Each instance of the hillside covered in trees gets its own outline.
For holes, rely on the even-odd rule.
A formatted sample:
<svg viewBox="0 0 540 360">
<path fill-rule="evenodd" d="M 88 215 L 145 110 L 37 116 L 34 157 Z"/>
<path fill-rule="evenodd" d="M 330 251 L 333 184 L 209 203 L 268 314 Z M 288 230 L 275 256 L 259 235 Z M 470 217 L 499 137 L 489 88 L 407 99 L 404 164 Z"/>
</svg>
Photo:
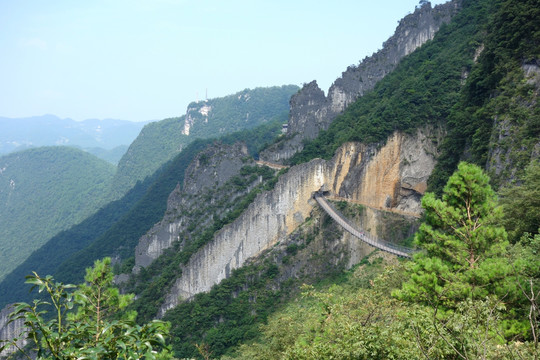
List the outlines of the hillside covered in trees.
<svg viewBox="0 0 540 360">
<path fill-rule="evenodd" d="M 17 152 L 0 157 L 0 259 L 0 279 L 2 279 L 34 251 L 42 246 L 50 237 L 80 222 L 93 213 L 108 201 L 106 193 L 115 171 L 114 166 L 83 151 L 66 147 L 44 147 Z"/>
<path fill-rule="evenodd" d="M 290 96 L 298 91 L 298 87 L 294 85 L 287 86 L 249 89 L 224 97 L 195 102 L 189 104 L 185 115 L 148 124 L 140 132 L 118 164 L 118 170 L 113 181 L 112 188 L 113 194 L 121 195 L 136 183 L 155 172 L 160 165 L 171 159 L 195 139 L 213 138 L 251 128 L 276 120 L 286 123 Z"/>
<path fill-rule="evenodd" d="M 157 172 L 140 182 L 121 199 L 102 209 L 102 214 L 54 239 L 41 249 L 43 255 L 55 253 L 69 237 L 94 232 L 79 249 L 54 260 L 38 273 L 52 273 L 59 281 L 82 283 L 85 270 L 97 259 L 111 256 L 121 292 L 135 294 L 134 300 L 105 320 L 135 320 L 141 330 L 156 317 L 168 324 L 158 329 L 168 342 L 155 344 L 165 358 L 239 359 L 539 359 L 540 243 L 540 144 L 538 95 L 540 91 L 540 8 L 538 0 L 464 0 L 451 2 L 460 9 L 429 41 L 406 57 L 369 92 L 355 101 L 313 140 L 305 141 L 303 149 L 288 161 L 289 168 L 255 166 L 254 155 L 291 137 L 280 134 L 280 119 L 214 140 L 198 140 L 186 146 Z M 417 249 L 412 259 L 400 259 L 356 242 L 311 199 L 315 191 L 335 194 L 334 204 L 350 221 L 370 233 Z M 383 193 L 383 201 L 368 203 L 358 191 L 366 173 L 377 175 L 370 190 L 376 196 L 388 181 L 392 193 Z M 30 262 L 0 284 L 0 290 L 13 288 L 32 267 Z M 234 146 L 240 148 L 247 147 L 242 156 L 224 170 L 219 167 Z M 235 247 L 231 261 L 223 262 L 219 255 L 231 249 L 234 233 L 244 236 Z M 139 332 L 126 347 L 112 341 L 113 351 L 128 353 L 138 342 Z M 417 202 L 422 210 L 411 215 L 398 206 Z M 257 255 L 243 260 L 245 248 L 258 246 Z M 112 221 L 113 208 L 125 201 L 126 208 Z M 420 153 L 437 160 L 432 166 L 414 156 Z M 30 303 L 25 286 L 15 295 Z M 61 338 L 61 332 L 39 332 L 40 336 Z M 289 198 L 294 205 L 289 212 L 281 212 Z M 263 239 L 276 229 L 275 242 Z M 405 171 L 401 179 L 384 176 Z M 331 180 L 307 186 L 331 174 Z M 89 290 L 82 284 L 74 292 Z M 85 342 L 75 350 L 86 351 Z M 212 270 L 219 274 L 209 280 Z M 187 279 L 196 279 L 182 288 Z M 200 283 L 213 284 L 205 289 Z"/>
</svg>

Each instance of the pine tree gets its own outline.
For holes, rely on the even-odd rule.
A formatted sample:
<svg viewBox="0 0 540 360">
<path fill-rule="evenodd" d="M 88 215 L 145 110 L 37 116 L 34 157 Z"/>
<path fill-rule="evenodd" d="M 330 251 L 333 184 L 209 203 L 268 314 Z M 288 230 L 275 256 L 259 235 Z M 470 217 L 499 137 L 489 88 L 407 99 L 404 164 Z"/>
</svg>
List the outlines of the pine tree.
<svg viewBox="0 0 540 360">
<path fill-rule="evenodd" d="M 459 302 L 466 299 L 482 299 L 489 295 L 505 295 L 505 278 L 510 272 L 510 264 L 504 256 L 508 244 L 506 230 L 499 225 L 502 217 L 502 211 L 497 205 L 497 198 L 489 183 L 489 178 L 478 166 L 462 162 L 458 165 L 458 169 L 449 179 L 443 191 L 442 199 L 437 199 L 433 193 L 427 193 L 422 200 L 422 205 L 425 210 L 425 220 L 416 235 L 415 241 L 424 251 L 416 255 L 408 268 L 410 278 L 395 295 L 404 300 L 420 303 L 444 309 L 453 308 Z"/>
</svg>

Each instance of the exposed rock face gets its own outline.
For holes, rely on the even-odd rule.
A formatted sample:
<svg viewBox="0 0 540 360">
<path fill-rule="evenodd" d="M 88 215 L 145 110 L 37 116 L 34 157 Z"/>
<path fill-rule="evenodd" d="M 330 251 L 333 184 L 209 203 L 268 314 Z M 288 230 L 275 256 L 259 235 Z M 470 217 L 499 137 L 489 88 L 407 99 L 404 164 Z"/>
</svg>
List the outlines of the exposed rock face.
<svg viewBox="0 0 540 360">
<path fill-rule="evenodd" d="M 415 136 L 394 133 L 382 148 L 355 143 L 347 143 L 342 146 L 330 162 L 318 159 L 291 168 L 280 179 L 273 190 L 259 194 L 255 200 L 238 219 L 218 232 L 212 241 L 196 252 L 182 269 L 182 275 L 175 283 L 160 311 L 159 317 L 183 300 L 188 299 L 200 292 L 208 291 L 215 284 L 228 277 L 232 270 L 243 265 L 248 258 L 255 256 L 283 240 L 301 224 L 309 215 L 316 203 L 312 199 L 313 193 L 323 188 L 338 196 L 348 198 L 377 208 L 398 209 L 418 214 L 421 210 L 419 199 L 425 190 L 427 180 L 435 164 L 436 146 L 440 135 L 433 129 L 419 130 Z"/>
<path fill-rule="evenodd" d="M 374 257 L 383 257 L 397 261 L 392 255 L 380 252 L 374 254 L 374 248 L 361 241 L 344 230 L 335 222 L 325 222 L 327 216 L 321 208 L 314 208 L 310 214 L 309 221 L 305 222 L 288 236 L 285 241 L 281 241 L 269 250 L 264 252 L 259 256 L 249 259 L 246 264 L 259 264 L 263 266 L 268 262 L 279 265 L 279 272 L 276 276 L 276 283 L 281 284 L 291 279 L 300 278 L 306 283 L 314 282 L 344 269 L 349 269 L 370 255 Z M 355 227 L 368 230 L 377 228 L 377 232 L 380 237 L 401 240 L 405 239 L 415 232 L 418 226 L 418 219 L 385 212 L 366 207 L 359 208 L 353 204 L 346 206 L 344 213 L 348 220 L 355 223 Z"/>
<path fill-rule="evenodd" d="M 443 136 L 443 130 L 430 128 L 429 130 L 418 130 L 416 136 L 412 137 L 396 133 L 391 136 L 384 147 L 377 151 L 376 145 L 369 146 L 353 143 L 342 146 L 335 155 L 338 164 L 343 164 L 337 169 L 333 187 L 339 196 L 352 199 L 376 208 L 389 208 L 412 213 L 420 213 L 420 199 L 427 187 L 427 180 L 434 166 L 437 153 L 437 147 Z"/>
<path fill-rule="evenodd" d="M 315 81 L 305 85 L 290 101 L 291 109 L 287 132 L 293 136 L 282 143 L 276 144 L 259 155 L 261 159 L 273 162 L 282 162 L 290 157 L 303 148 L 302 140 L 315 138 L 320 130 L 327 129 L 331 122 L 351 104 L 368 91 L 373 89 L 376 83 L 389 73 L 394 70 L 401 59 L 434 37 L 441 25 L 449 22 L 454 14 L 459 10 L 461 0 L 455 0 L 432 8 L 430 3 L 426 4 L 401 20 L 393 36 L 388 39 L 383 45 L 383 49 L 366 58 L 357 66 L 350 66 L 331 86 L 326 97 Z"/>
<path fill-rule="evenodd" d="M 184 121 L 184 127 L 182 131 L 182 135 L 190 135 L 190 130 L 194 125 L 197 120 L 200 120 L 206 123 L 208 122 L 208 118 L 209 114 L 213 107 L 207 104 L 207 101 L 203 102 L 197 102 L 190 103 L 187 109 L 186 114 Z"/>
<path fill-rule="evenodd" d="M 0 311 L 0 340 L 7 340 L 11 339 L 18 338 L 23 331 L 25 331 L 24 320 L 20 319 L 12 322 L 8 324 L 9 319 L 9 315 L 13 310 L 13 305 L 8 305 Z M 4 357 L 16 352 L 16 348 L 10 347 L 0 353 L 0 357 Z M 22 340 L 18 341 L 18 345 L 22 347 L 27 344 L 26 338 Z"/>
<path fill-rule="evenodd" d="M 248 159 L 248 151 L 245 144 L 238 143 L 232 146 L 220 144 L 216 144 L 197 155 L 195 159 L 186 170 L 185 175 L 183 188 L 185 193 L 195 195 L 200 194 L 208 188 L 221 186 L 233 176 L 237 174 L 246 161 L 253 161 Z"/>
<path fill-rule="evenodd" d="M 191 222 L 190 215 L 206 203 L 219 201 L 217 198 L 203 200 L 209 189 L 222 187 L 230 179 L 237 174 L 244 165 L 254 165 L 253 159 L 247 158 L 248 153 L 247 148 L 244 144 L 226 145 L 216 143 L 200 153 L 186 170 L 182 188 L 178 185 L 174 191 L 169 195 L 165 217 L 140 239 L 135 252 L 135 269 L 136 273 L 141 267 L 145 267 L 162 254 L 164 250 L 170 247 L 174 241 L 180 240 L 180 234 L 186 231 Z M 201 227 L 212 219 L 195 219 Z M 222 194 L 220 198 L 237 196 L 229 192 Z"/>
<path fill-rule="evenodd" d="M 291 97 L 290 104 L 290 116 L 287 133 L 301 133 L 302 137 L 312 139 L 317 135 L 321 127 L 321 123 L 328 118 L 327 99 L 324 93 L 318 86 L 316 80 L 304 85 L 301 91 Z"/>
</svg>

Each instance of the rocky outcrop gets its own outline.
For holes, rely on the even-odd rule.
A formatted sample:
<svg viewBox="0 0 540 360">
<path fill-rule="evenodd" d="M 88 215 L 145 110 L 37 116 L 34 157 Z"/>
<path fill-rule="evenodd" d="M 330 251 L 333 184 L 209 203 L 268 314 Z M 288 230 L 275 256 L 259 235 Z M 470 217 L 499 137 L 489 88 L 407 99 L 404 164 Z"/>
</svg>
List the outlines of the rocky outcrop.
<svg viewBox="0 0 540 360">
<path fill-rule="evenodd" d="M 327 104 L 328 100 L 325 96 L 324 92 L 320 89 L 316 81 L 312 81 L 304 86 L 299 92 L 291 97 L 290 104 L 290 117 L 288 124 L 287 132 L 293 134 L 299 133 L 301 138 L 306 138 L 310 139 L 315 138 L 324 123 L 329 118 L 329 110 Z"/>
<path fill-rule="evenodd" d="M 373 207 L 391 209 L 399 209 L 418 214 L 421 210 L 419 199 L 425 190 L 427 179 L 435 165 L 436 147 L 440 134 L 434 129 L 420 130 L 413 136 L 396 133 L 390 137 L 384 146 L 367 146 L 357 143 L 348 143 L 339 148 L 332 160 L 326 161 L 318 159 L 291 168 L 280 179 L 273 190 L 259 194 L 255 200 L 238 219 L 218 232 L 212 241 L 196 252 L 182 269 L 182 275 L 175 283 L 160 311 L 159 317 L 183 300 L 188 299 L 198 293 L 208 291 L 215 284 L 228 277 L 233 270 L 243 265 L 246 260 L 259 254 L 283 240 L 297 228 L 309 215 L 315 205 L 312 194 L 322 188 L 340 197 L 357 201 Z"/>
<path fill-rule="evenodd" d="M 303 140 L 316 138 L 320 130 L 327 129 L 331 122 L 351 104 L 368 91 L 374 88 L 375 84 L 394 69 L 402 58 L 409 54 L 432 38 L 443 23 L 448 23 L 460 7 L 461 0 L 455 0 L 432 8 L 430 2 L 418 8 L 411 14 L 401 20 L 393 36 L 384 43 L 382 50 L 365 59 L 357 66 L 349 66 L 345 72 L 331 86 L 326 97 L 315 81 L 306 84 L 290 101 L 290 116 L 287 133 L 291 136 L 280 143 L 274 145 L 260 154 L 261 159 L 268 161 L 281 163 L 303 148 Z"/>
<path fill-rule="evenodd" d="M 180 241 L 180 236 L 187 231 L 190 226 L 196 224 L 200 227 L 207 225 L 213 219 L 207 215 L 204 219 L 197 215 L 203 206 L 227 199 L 233 199 L 241 193 L 212 191 L 220 188 L 228 182 L 232 177 L 237 175 L 242 167 L 246 165 L 254 165 L 254 161 L 248 157 L 247 147 L 243 144 L 227 145 L 216 143 L 199 153 L 186 170 L 182 188 L 179 183 L 175 190 L 169 195 L 165 217 L 151 229 L 148 233 L 141 237 L 135 251 L 135 264 L 134 271 L 138 272 L 141 268 L 149 265 L 176 241 Z M 215 194 L 210 199 L 206 198 L 209 193 Z"/>
<path fill-rule="evenodd" d="M 252 162 L 245 144 L 239 143 L 233 145 L 215 144 L 197 155 L 197 156 L 187 169 L 185 173 L 183 190 L 185 194 L 198 195 L 204 192 L 209 188 L 221 187 L 232 177 L 238 174 L 239 170 L 248 162 Z M 173 203 L 168 205 L 174 206 Z"/>
<path fill-rule="evenodd" d="M 8 305 L 0 311 L 0 340 L 11 340 L 19 337 L 25 330 L 24 321 L 23 319 L 19 319 L 9 323 L 9 316 L 13 309 L 13 305 Z M 16 347 L 9 347 L 0 352 L 0 358 L 5 357 L 17 351 Z M 21 339 L 17 342 L 18 346 L 22 347 L 27 344 L 27 339 Z"/>
<path fill-rule="evenodd" d="M 187 109 L 184 121 L 184 125 L 182 131 L 182 135 L 190 135 L 190 131 L 191 129 L 197 121 L 202 121 L 207 124 L 209 114 L 212 109 L 212 106 L 208 105 L 208 101 L 200 102 L 198 101 L 190 103 Z"/>
</svg>

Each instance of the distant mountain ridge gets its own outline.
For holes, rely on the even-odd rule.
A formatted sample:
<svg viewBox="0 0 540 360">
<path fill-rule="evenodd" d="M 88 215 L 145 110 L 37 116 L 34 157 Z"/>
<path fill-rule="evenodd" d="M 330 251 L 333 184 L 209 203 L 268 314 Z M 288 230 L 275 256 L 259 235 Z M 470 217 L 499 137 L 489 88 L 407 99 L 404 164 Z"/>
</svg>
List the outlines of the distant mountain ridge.
<svg viewBox="0 0 540 360">
<path fill-rule="evenodd" d="M 48 115 L 20 118 L 14 118 L 0 117 L 0 154 L 5 154 L 33 147 L 48 146 L 57 146 L 61 145 L 77 147 L 103 158 L 111 162 L 118 162 L 119 156 L 107 158 L 106 152 L 122 146 L 127 146 L 136 138 L 140 131 L 149 121 L 143 122 L 134 122 L 125 120 L 107 119 L 89 119 L 82 121 L 76 121 L 68 118 L 62 119 L 54 115 Z M 97 149 L 105 149 L 105 152 Z"/>
</svg>

